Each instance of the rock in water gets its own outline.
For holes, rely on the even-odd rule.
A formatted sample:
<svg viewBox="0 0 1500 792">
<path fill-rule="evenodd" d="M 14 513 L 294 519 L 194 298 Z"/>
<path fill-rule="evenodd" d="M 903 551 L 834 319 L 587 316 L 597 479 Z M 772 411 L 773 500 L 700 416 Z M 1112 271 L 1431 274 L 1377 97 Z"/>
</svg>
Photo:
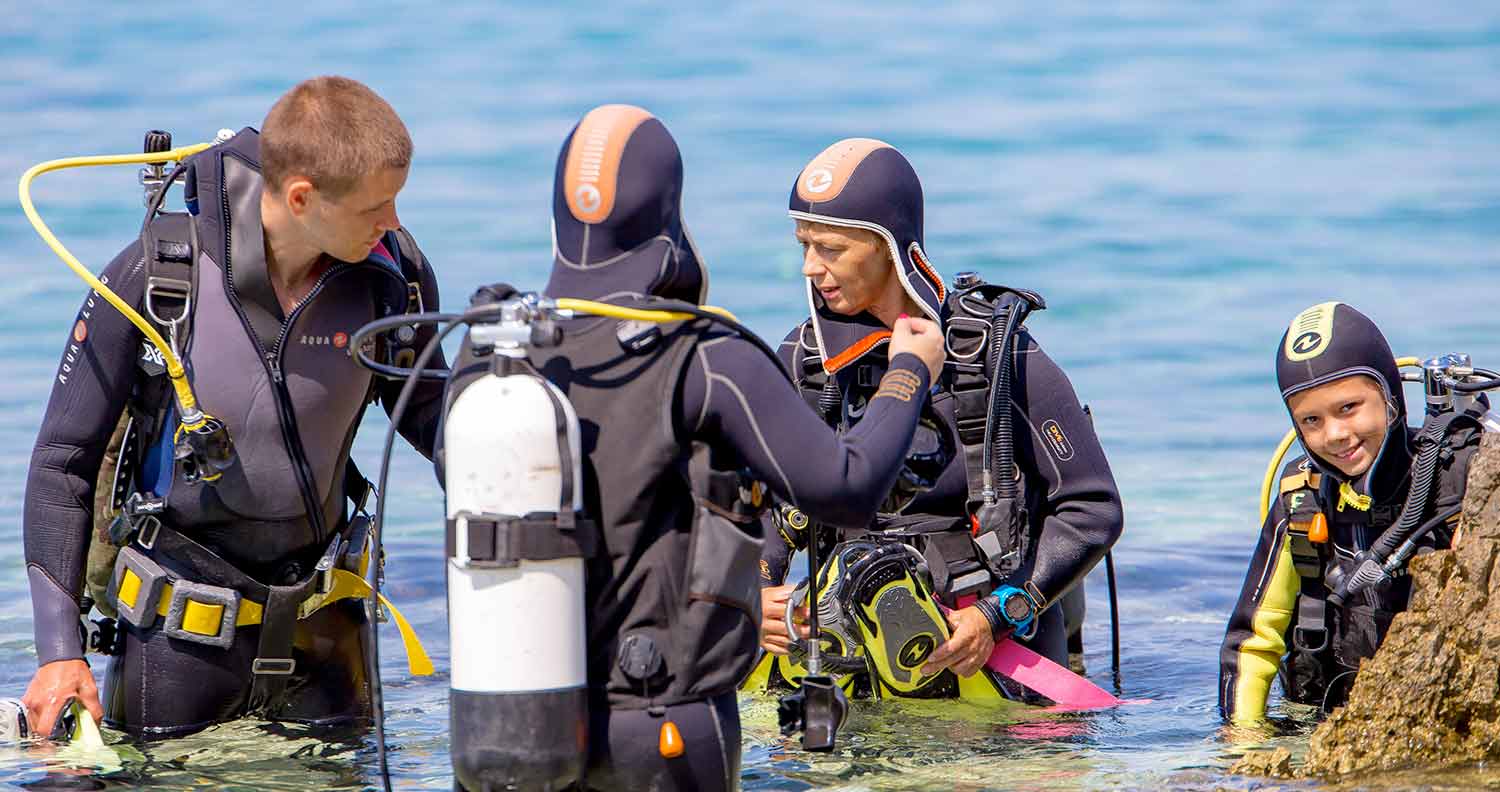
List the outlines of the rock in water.
<svg viewBox="0 0 1500 792">
<path fill-rule="evenodd" d="M 1454 549 L 1417 557 L 1409 564 L 1414 586 L 1409 609 L 1396 617 L 1378 653 L 1363 664 L 1346 706 L 1335 711 L 1312 735 L 1304 772 L 1318 776 L 1336 776 L 1406 767 L 1476 762 L 1500 757 L 1500 569 L 1496 569 L 1500 551 L 1500 435 L 1486 434 L 1471 464 L 1461 523 L 1461 538 Z"/>
<path fill-rule="evenodd" d="M 1229 774 L 1236 775 L 1289 779 L 1294 777 L 1290 751 L 1284 748 L 1278 748 L 1271 751 L 1249 751 L 1229 768 Z"/>
</svg>

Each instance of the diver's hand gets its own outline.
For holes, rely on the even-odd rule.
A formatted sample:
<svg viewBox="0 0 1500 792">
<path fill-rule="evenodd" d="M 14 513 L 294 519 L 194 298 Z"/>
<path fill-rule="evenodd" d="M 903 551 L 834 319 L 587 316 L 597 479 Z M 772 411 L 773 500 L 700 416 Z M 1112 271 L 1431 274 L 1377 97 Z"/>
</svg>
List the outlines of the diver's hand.
<svg viewBox="0 0 1500 792">
<path fill-rule="evenodd" d="M 75 698 L 81 702 L 97 723 L 102 720 L 103 712 L 92 672 L 83 659 L 53 661 L 39 667 L 21 701 L 26 708 L 30 734 L 45 736 L 50 734 L 63 708 L 69 700 Z"/>
<path fill-rule="evenodd" d="M 945 360 L 944 340 L 942 331 L 935 322 L 925 319 L 911 317 L 903 314 L 894 324 L 888 348 L 888 359 L 892 360 L 901 353 L 909 352 L 918 356 L 928 368 L 931 381 L 936 381 Z"/>
<path fill-rule="evenodd" d="M 785 618 L 787 603 L 795 585 L 767 586 L 761 589 L 762 607 L 762 618 L 760 633 L 760 644 L 766 651 L 780 655 L 787 655 L 790 650 L 791 638 L 787 632 Z M 798 625 L 799 638 L 807 638 L 810 630 L 805 623 L 807 612 L 806 605 L 799 608 L 794 617 L 800 617 L 804 623 Z"/>
<path fill-rule="evenodd" d="M 995 644 L 989 621 L 977 607 L 971 606 L 947 612 L 946 616 L 951 629 L 951 636 L 933 652 L 920 672 L 926 677 L 948 668 L 961 677 L 968 677 L 978 672 L 989 659 Z"/>
</svg>

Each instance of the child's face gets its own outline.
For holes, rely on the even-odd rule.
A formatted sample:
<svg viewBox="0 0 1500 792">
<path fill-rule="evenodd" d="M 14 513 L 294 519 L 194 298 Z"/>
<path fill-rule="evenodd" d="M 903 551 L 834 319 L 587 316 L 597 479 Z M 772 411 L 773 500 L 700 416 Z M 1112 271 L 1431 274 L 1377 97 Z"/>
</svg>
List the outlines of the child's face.
<svg viewBox="0 0 1500 792">
<path fill-rule="evenodd" d="M 1303 442 L 1308 450 L 1337 467 L 1346 476 L 1352 478 L 1363 474 L 1373 463 L 1382 445 L 1389 422 L 1387 403 L 1383 391 L 1373 378 L 1362 375 L 1352 375 L 1292 395 L 1287 403 Z"/>
</svg>

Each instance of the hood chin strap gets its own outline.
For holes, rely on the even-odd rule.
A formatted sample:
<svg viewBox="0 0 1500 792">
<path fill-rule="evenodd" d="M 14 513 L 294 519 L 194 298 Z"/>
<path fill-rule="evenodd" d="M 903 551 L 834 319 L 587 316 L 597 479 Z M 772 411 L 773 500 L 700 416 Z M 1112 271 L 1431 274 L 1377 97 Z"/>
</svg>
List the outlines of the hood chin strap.
<svg viewBox="0 0 1500 792">
<path fill-rule="evenodd" d="M 1350 506 L 1359 511 L 1369 511 L 1372 504 L 1372 496 L 1359 493 L 1346 481 L 1339 483 L 1339 499 L 1336 507 L 1337 511 L 1342 512 L 1346 505 Z"/>
</svg>

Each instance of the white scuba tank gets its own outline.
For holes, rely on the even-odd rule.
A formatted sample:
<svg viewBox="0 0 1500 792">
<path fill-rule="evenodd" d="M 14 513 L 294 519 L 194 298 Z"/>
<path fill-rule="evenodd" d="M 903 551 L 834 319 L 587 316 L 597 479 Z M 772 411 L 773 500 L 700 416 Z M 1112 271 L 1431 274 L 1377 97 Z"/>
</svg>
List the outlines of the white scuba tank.
<svg viewBox="0 0 1500 792">
<path fill-rule="evenodd" d="M 446 508 L 448 520 L 447 582 L 451 656 L 451 750 L 457 783 L 468 789 L 560 789 L 582 778 L 587 752 L 587 694 L 584 560 L 578 556 L 530 560 L 521 533 L 563 532 L 556 525 L 543 525 L 563 508 L 573 516 L 581 511 L 581 452 L 577 417 L 563 393 L 522 363 L 511 364 L 516 351 L 495 351 L 495 370 L 465 384 L 453 399 L 444 421 Z M 490 527 L 510 519 L 510 526 Z M 514 521 L 525 516 L 529 526 Z"/>
</svg>

